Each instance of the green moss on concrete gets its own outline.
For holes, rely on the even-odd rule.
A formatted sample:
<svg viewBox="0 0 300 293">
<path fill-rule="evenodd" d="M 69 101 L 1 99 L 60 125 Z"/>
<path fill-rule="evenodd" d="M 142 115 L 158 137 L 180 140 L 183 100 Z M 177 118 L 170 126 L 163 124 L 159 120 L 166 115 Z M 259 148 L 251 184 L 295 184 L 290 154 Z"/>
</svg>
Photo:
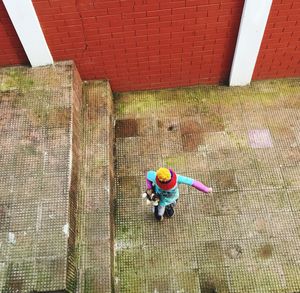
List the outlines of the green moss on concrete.
<svg viewBox="0 0 300 293">
<path fill-rule="evenodd" d="M 276 172 L 268 172 L 267 177 L 262 176 L 260 168 L 268 169 L 281 159 L 276 152 L 285 146 L 277 143 L 293 141 L 292 133 L 288 133 L 289 111 L 279 112 L 283 108 L 295 108 L 290 112 L 295 114 L 299 106 L 300 80 L 277 80 L 271 81 L 253 82 L 250 86 L 233 88 L 216 86 L 210 86 L 129 93 L 122 93 L 117 98 L 117 116 L 128 116 L 133 119 L 148 115 L 147 119 L 153 118 L 158 121 L 168 121 L 177 118 L 179 131 L 183 129 L 180 119 L 188 115 L 201 126 L 194 132 L 205 135 L 204 144 L 204 153 L 208 150 L 206 146 L 210 147 L 215 153 L 212 160 L 218 161 L 223 160 L 217 172 L 209 165 L 211 183 L 222 199 L 230 200 L 223 190 L 257 191 L 257 184 L 261 183 L 265 189 L 273 193 L 276 188 L 282 187 L 273 184 L 279 180 Z M 201 292 L 227 292 L 231 291 L 242 292 L 254 291 L 265 292 L 279 292 L 277 288 L 283 288 L 282 280 L 286 280 L 286 288 L 292 291 L 300 288 L 298 284 L 292 288 L 289 284 L 296 284 L 299 274 L 293 273 L 292 268 L 287 268 L 284 277 L 279 263 L 274 263 L 275 252 L 272 245 L 268 243 L 255 243 L 254 247 L 240 251 L 241 257 L 229 259 L 230 265 L 223 263 L 228 261 L 218 246 L 207 247 L 201 243 L 199 254 L 193 253 L 197 260 L 196 269 Z M 146 256 L 151 253 L 153 259 L 146 257 L 145 266 L 141 271 L 144 273 L 152 269 L 159 274 L 169 273 L 164 280 L 158 280 L 150 277 L 144 279 L 149 292 L 173 290 L 200 291 L 185 282 L 185 277 L 180 275 L 188 258 L 185 254 L 186 248 L 182 245 L 180 237 L 187 236 L 191 242 L 190 233 L 182 234 L 181 224 L 184 217 L 181 202 L 174 219 L 167 220 L 160 225 L 164 232 L 163 236 L 170 237 L 176 252 L 173 251 L 172 266 L 166 269 L 165 263 L 171 262 L 160 247 L 161 257 L 158 261 L 155 257 L 155 249 L 146 252 Z M 192 219 L 188 224 L 196 238 L 212 242 L 224 237 L 223 241 L 232 241 L 243 236 L 250 237 L 246 226 L 241 226 L 238 217 L 233 224 L 227 218 L 216 220 L 212 217 L 200 218 L 197 213 L 203 208 L 198 206 L 191 215 Z M 133 241 L 137 248 L 147 243 L 151 236 L 161 240 L 157 227 L 150 226 L 147 219 L 142 228 L 144 233 L 143 238 L 131 228 L 137 219 L 134 215 L 132 208 L 128 212 L 121 210 L 117 214 L 122 214 L 122 221 L 118 220 L 116 224 L 122 226 L 117 233 L 119 246 L 132 251 Z M 224 210 L 219 212 L 230 215 L 252 210 L 261 213 L 264 209 L 254 210 L 258 206 L 266 206 L 269 212 L 289 209 L 288 201 L 283 197 L 278 198 L 278 203 L 266 204 L 275 200 L 258 196 L 258 202 L 250 191 L 248 197 L 254 198 L 247 207 L 247 196 L 234 197 L 244 209 L 236 205 L 234 210 Z M 171 166 L 179 172 L 192 172 L 201 170 L 199 165 L 194 168 L 193 163 L 205 160 L 205 156 L 197 161 L 196 156 L 200 153 L 193 149 L 190 153 L 172 149 L 170 143 L 170 153 L 162 155 L 164 166 Z M 274 140 L 274 147 L 270 149 L 263 149 L 264 154 L 260 161 L 255 149 L 251 149 L 249 144 L 248 129 L 255 129 L 261 126 L 263 128 L 269 127 Z M 125 269 L 133 264 L 116 263 L 120 279 L 126 291 L 138 290 L 147 292 L 133 271 L 126 274 Z M 298 170 L 283 166 L 282 171 L 287 186 L 298 187 L 297 179 Z M 153 127 L 153 133 L 160 135 L 164 129 L 163 123 L 158 122 L 158 129 Z M 258 227 L 254 230 L 264 237 L 267 228 Z M 274 109 L 278 110 L 278 119 L 267 116 Z M 193 273 L 185 266 L 187 277 L 193 279 Z M 251 215 L 243 218 L 251 227 Z M 226 223 L 231 225 L 229 230 L 222 233 L 222 228 L 226 227 Z M 184 198 L 191 209 L 194 202 Z M 219 154 L 223 150 L 228 151 L 228 156 Z M 171 221 L 175 221 L 177 228 L 173 230 Z M 226 165 L 226 159 L 233 161 L 231 165 Z M 129 154 L 133 144 L 127 145 Z M 273 149 L 276 156 L 267 153 Z M 251 118 L 250 124 L 246 122 L 247 117 Z M 181 255 L 177 262 L 175 255 Z M 273 162 L 269 164 L 268 155 Z M 174 138 L 175 143 L 181 138 Z M 207 157 L 208 164 L 212 161 Z M 127 185 L 123 183 L 125 191 Z M 144 165 L 148 164 L 145 158 Z M 285 162 L 287 167 L 289 162 Z"/>
<path fill-rule="evenodd" d="M 293 261 L 293 262 L 286 263 L 288 262 L 282 264 L 282 268 L 284 273 L 284 275 L 286 282 L 286 288 L 287 292 L 298 292 L 298 291 L 300 287 L 300 280 L 299 276 L 300 272 L 299 264 Z"/>
<path fill-rule="evenodd" d="M 236 147 L 241 150 L 244 149 L 248 148 L 248 143 L 247 138 L 248 137 L 239 135 L 235 132 L 231 131 L 226 131 L 226 133 L 230 139 L 232 143 L 232 145 Z"/>
<path fill-rule="evenodd" d="M 117 251 L 116 256 L 116 262 L 118 265 L 118 270 L 116 270 L 116 284 L 117 292 L 145 292 L 145 286 L 144 288 L 145 283 L 144 266 L 144 254 L 142 250 L 130 249 L 125 249 Z"/>
<path fill-rule="evenodd" d="M 142 237 L 142 227 L 143 223 L 139 222 L 135 222 L 133 226 L 133 224 L 129 225 L 125 222 L 120 222 L 117 218 L 116 231 L 116 239 L 118 243 L 120 240 L 120 246 L 125 245 L 125 246 L 129 245 L 129 246 L 138 244 L 141 241 Z"/>
<path fill-rule="evenodd" d="M 95 167 L 96 168 L 102 167 L 108 165 L 108 159 L 104 159 L 106 158 L 96 156 L 94 159 L 94 163 L 92 161 L 91 164 L 94 164 Z"/>
<path fill-rule="evenodd" d="M 178 154 L 180 155 L 173 156 L 169 156 L 165 158 L 164 159 L 164 164 L 162 164 L 166 167 L 171 167 L 175 169 L 181 169 L 186 166 L 186 158 L 184 154 Z"/>
<path fill-rule="evenodd" d="M 56 107 L 49 110 L 51 111 L 47 112 L 46 111 L 46 116 L 48 119 L 48 125 L 51 127 L 59 127 L 66 128 L 71 122 L 71 109 L 64 107 Z"/>
<path fill-rule="evenodd" d="M 206 86 L 198 86 L 187 88 L 180 88 L 152 91 L 144 91 L 121 93 L 115 94 L 116 100 L 116 115 L 129 114 L 141 114 L 150 113 L 158 107 L 165 107 L 171 109 L 176 106 L 176 108 L 181 105 L 196 108 L 198 113 L 209 114 L 218 107 L 222 110 L 240 104 L 247 103 L 255 105 L 258 102 L 265 106 L 280 105 L 284 102 L 286 106 L 300 107 L 300 103 L 299 99 L 300 83 L 298 79 L 277 79 L 279 80 L 258 81 L 254 82 L 250 85 L 245 87 Z"/>
<path fill-rule="evenodd" d="M 258 268 L 257 269 L 254 274 L 255 278 L 256 287 L 260 289 L 262 293 L 263 292 L 272 292 L 272 289 L 280 288 L 281 284 L 281 278 L 276 268 L 276 266 L 272 267 L 268 266 L 262 266 Z"/>
<path fill-rule="evenodd" d="M 33 156 L 37 155 L 38 154 L 38 150 L 37 150 L 36 146 L 35 146 L 32 144 L 28 144 L 24 145 L 20 145 L 19 147 L 21 152 L 26 156 L 26 155 Z"/>
<path fill-rule="evenodd" d="M 282 273 L 282 269 L 280 264 L 269 261 L 265 259 L 259 263 L 255 262 L 250 265 L 249 262 L 237 266 L 233 265 L 230 268 L 229 278 L 232 290 L 239 292 L 247 292 L 250 288 L 260 292 L 277 292 L 275 290 L 284 286 L 282 282 L 283 278 L 287 279 Z"/>
<path fill-rule="evenodd" d="M 223 131 L 225 127 L 223 118 L 220 114 L 210 111 L 212 112 L 209 112 L 205 118 L 206 118 L 204 124 L 205 122 L 204 130 L 209 131 Z"/>
<path fill-rule="evenodd" d="M 210 113 L 210 108 L 218 99 L 217 95 L 214 95 L 212 87 L 201 87 L 182 88 L 174 89 L 170 89 L 154 91 L 145 91 L 121 93 L 115 94 L 116 100 L 116 113 L 120 115 L 125 114 L 144 114 L 146 113 L 151 114 L 154 110 L 161 109 L 161 111 L 168 110 L 170 111 L 182 108 L 187 105 L 191 107 L 196 107 L 199 113 Z"/>
<path fill-rule="evenodd" d="M 116 110 L 117 114 L 121 115 L 132 114 L 138 114 L 136 113 L 144 114 L 148 112 L 154 111 L 157 107 L 157 102 L 158 98 L 154 95 L 150 93 L 146 92 L 140 95 L 136 92 L 132 92 L 134 93 L 128 93 L 128 97 L 126 94 L 119 94 L 118 96 L 118 100 L 116 104 Z"/>
<path fill-rule="evenodd" d="M 65 107 L 55 107 L 53 101 L 53 89 L 46 84 L 41 88 L 41 80 L 36 81 L 37 77 L 32 76 L 28 74 L 28 69 L 24 68 L 14 68 L 4 71 L 3 81 L 0 85 L 0 99 L 7 99 L 12 103 L 13 107 L 28 110 L 30 120 L 37 126 L 48 123 L 50 127 L 66 127 L 70 120 L 70 111 Z M 8 96 L 4 94 L 8 92 Z"/>
<path fill-rule="evenodd" d="M 4 80 L 0 85 L 0 93 L 7 92 L 15 92 L 18 94 L 23 95 L 29 91 L 34 85 L 34 81 L 26 74 L 27 69 L 20 69 L 12 68 L 14 69 L 9 69 L 5 72 L 5 76 Z"/>
</svg>

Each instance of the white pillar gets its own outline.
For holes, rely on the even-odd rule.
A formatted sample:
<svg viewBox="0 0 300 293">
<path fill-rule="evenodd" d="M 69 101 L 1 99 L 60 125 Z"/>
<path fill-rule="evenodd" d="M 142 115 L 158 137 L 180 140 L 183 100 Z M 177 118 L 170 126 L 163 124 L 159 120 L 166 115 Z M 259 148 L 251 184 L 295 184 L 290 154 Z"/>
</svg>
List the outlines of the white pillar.
<svg viewBox="0 0 300 293">
<path fill-rule="evenodd" d="M 47 44 L 43 33 L 37 16 L 33 5 L 31 0 L 3 0 L 3 2 L 16 31 L 25 51 L 30 62 L 33 67 L 46 65 L 53 64 L 53 59 Z"/>
<path fill-rule="evenodd" d="M 262 40 L 272 3 L 272 0 L 245 0 L 236 46 L 232 65 L 231 69 L 229 85 L 232 86 L 241 86 L 249 84 L 251 81 L 257 58 Z"/>
</svg>

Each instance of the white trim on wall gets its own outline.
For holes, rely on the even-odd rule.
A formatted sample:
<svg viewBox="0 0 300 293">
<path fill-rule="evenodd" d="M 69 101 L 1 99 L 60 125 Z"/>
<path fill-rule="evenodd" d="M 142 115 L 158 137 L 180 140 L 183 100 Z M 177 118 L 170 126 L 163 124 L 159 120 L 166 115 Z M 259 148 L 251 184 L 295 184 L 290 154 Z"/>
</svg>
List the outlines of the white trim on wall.
<svg viewBox="0 0 300 293">
<path fill-rule="evenodd" d="M 245 0 L 237 41 L 230 75 L 229 86 L 242 86 L 250 84 L 258 55 L 268 18 L 272 3 L 272 0 Z"/>
<path fill-rule="evenodd" d="M 47 44 L 43 33 L 37 16 L 33 5 L 31 0 L 3 0 L 3 2 L 16 31 L 25 51 L 30 62 L 33 67 L 46 65 L 53 64 L 53 59 L 50 51 Z"/>
</svg>

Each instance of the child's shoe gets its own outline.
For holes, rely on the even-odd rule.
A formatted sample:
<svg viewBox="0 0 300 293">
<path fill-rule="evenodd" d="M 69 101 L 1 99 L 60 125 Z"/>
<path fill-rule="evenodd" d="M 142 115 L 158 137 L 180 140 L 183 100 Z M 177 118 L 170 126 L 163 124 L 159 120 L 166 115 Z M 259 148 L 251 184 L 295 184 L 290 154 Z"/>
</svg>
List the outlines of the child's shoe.
<svg viewBox="0 0 300 293">
<path fill-rule="evenodd" d="M 167 206 L 166 206 L 164 215 L 169 218 L 173 217 L 175 212 L 173 207 L 171 206 L 173 205 L 169 205 Z"/>
</svg>

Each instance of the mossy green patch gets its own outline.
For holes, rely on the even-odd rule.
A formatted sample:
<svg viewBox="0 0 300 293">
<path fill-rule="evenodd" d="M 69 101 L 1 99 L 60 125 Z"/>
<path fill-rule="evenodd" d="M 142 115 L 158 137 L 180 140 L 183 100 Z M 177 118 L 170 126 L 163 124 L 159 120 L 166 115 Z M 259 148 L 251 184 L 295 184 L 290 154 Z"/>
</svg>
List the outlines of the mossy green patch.
<svg viewBox="0 0 300 293">
<path fill-rule="evenodd" d="M 239 133 L 231 131 L 226 131 L 226 133 L 230 139 L 230 140 L 234 146 L 241 150 L 248 148 L 248 144 L 247 137 L 244 135 L 240 135 Z"/>
<path fill-rule="evenodd" d="M 130 224 L 126 222 L 122 223 L 117 220 L 116 235 L 116 240 L 121 242 L 128 243 L 131 245 L 137 244 L 141 241 L 142 235 L 142 223 L 140 222 L 135 222 L 134 224 Z"/>
<path fill-rule="evenodd" d="M 27 70 L 18 69 L 12 68 L 14 69 L 10 69 L 5 72 L 5 76 L 4 80 L 0 85 L 0 93 L 13 91 L 17 93 L 18 94 L 24 95 L 26 93 L 34 86 L 34 82 L 26 73 Z"/>
<path fill-rule="evenodd" d="M 233 291 L 242 292 L 247 292 L 250 288 L 256 291 L 261 290 L 258 292 L 275 292 L 275 289 L 281 288 L 282 282 L 282 278 L 280 275 L 278 268 L 276 264 L 271 262 L 262 262 L 264 263 L 250 265 L 245 263 L 240 266 L 231 266 L 229 270 L 230 270 L 230 274 L 231 287 Z"/>
<path fill-rule="evenodd" d="M 69 111 L 64 107 L 54 106 L 53 99 L 53 89 L 46 85 L 41 88 L 41 81 L 37 82 L 32 76 L 28 74 L 28 70 L 25 68 L 19 68 L 17 69 L 13 68 L 4 72 L 4 80 L 0 85 L 0 97 L 1 101 L 4 99 L 10 101 L 13 107 L 29 110 L 29 117 L 31 121 L 38 126 L 46 123 L 50 123 L 50 127 L 66 127 L 70 119 Z"/>
<path fill-rule="evenodd" d="M 206 259 L 215 264 L 223 264 L 224 260 L 224 257 L 222 253 L 222 249 L 221 245 L 219 241 L 208 241 L 206 242 L 205 242 L 201 245 L 203 250 L 201 259 L 202 259 L 203 255 Z"/>
<path fill-rule="evenodd" d="M 255 278 L 256 285 L 261 291 L 262 292 L 272 292 L 272 289 L 280 288 L 281 284 L 281 278 L 277 270 L 276 271 L 276 266 L 272 267 L 268 266 L 260 266 L 262 267 L 258 267 L 254 274 Z"/>
<path fill-rule="evenodd" d="M 275 107 L 285 106 L 298 108 L 300 104 L 299 100 L 300 83 L 298 79 L 278 79 L 280 80 L 260 81 L 254 82 L 250 85 L 245 87 L 206 86 L 198 86 L 186 88 L 178 88 L 161 90 L 118 93 L 115 94 L 116 102 L 116 115 L 123 115 L 146 114 L 152 114 L 154 110 L 161 114 L 174 112 L 178 114 L 178 110 L 188 114 L 189 112 L 195 114 L 199 113 L 210 115 L 219 109 L 222 112 L 230 110 L 231 107 L 239 105 L 247 105 L 247 107 L 259 104 L 264 106 Z"/>
<path fill-rule="evenodd" d="M 180 293 L 191 292 L 200 292 L 199 278 L 197 270 L 190 270 L 186 269 L 177 272 L 168 270 L 169 273 L 162 269 L 161 272 L 150 268 L 149 271 L 153 273 L 147 275 L 145 283 L 147 284 L 147 291 L 143 292 L 176 292 Z M 176 271 L 176 265 L 172 262 L 172 269 Z"/>
<path fill-rule="evenodd" d="M 291 262 L 285 263 L 282 266 L 286 282 L 286 286 L 287 292 L 297 292 L 298 289 L 299 291 L 300 285 L 300 277 L 299 279 L 300 272 L 300 268 L 299 264 L 293 261 L 289 261 Z"/>
<path fill-rule="evenodd" d="M 203 127 L 205 131 L 223 131 L 225 127 L 224 126 L 224 121 L 222 116 L 216 112 L 212 112 L 211 110 L 204 118 L 204 127 Z"/>
<path fill-rule="evenodd" d="M 277 191 L 283 186 L 273 183 L 279 181 L 280 173 L 285 179 L 286 187 L 291 186 L 294 200 L 299 201 L 295 192 L 299 185 L 297 180 L 299 173 L 298 167 L 294 167 L 297 161 L 281 160 L 282 153 L 287 151 L 288 141 L 294 142 L 296 134 L 288 130 L 296 131 L 297 111 L 300 88 L 299 81 L 281 80 L 273 81 L 253 82 L 250 86 L 231 88 L 227 87 L 211 86 L 129 93 L 122 93 L 116 98 L 117 115 L 119 119 L 135 119 L 145 115 L 147 121 L 156 120 L 155 128 L 149 122 L 147 135 L 150 139 L 155 135 L 166 140 L 170 152 L 161 154 L 163 165 L 172 167 L 179 172 L 190 173 L 193 178 L 202 178 L 195 175 L 195 170 L 209 172 L 209 179 L 202 181 L 211 183 L 218 198 L 214 197 L 212 202 L 217 204 L 217 213 L 227 215 L 219 219 L 208 213 L 203 216 L 201 209 L 211 206 L 201 201 L 201 207 L 190 197 L 183 198 L 176 210 L 176 216 L 154 226 L 149 224 L 147 217 L 141 216 L 142 210 L 136 211 L 121 204 L 116 216 L 117 251 L 133 250 L 145 246 L 145 264 L 140 273 L 146 275 L 151 269 L 166 278 L 160 279 L 151 275 L 143 279 L 146 285 L 142 286 L 135 270 L 127 272 L 127 267 L 136 266 L 135 262 L 140 260 L 133 255 L 122 264 L 123 258 L 117 258 L 120 283 L 125 292 L 137 290 L 144 292 L 164 291 L 205 292 L 256 292 L 279 291 L 285 281 L 289 290 L 296 290 L 288 284 L 296 284 L 299 273 L 299 265 L 295 274 L 290 267 L 287 275 L 283 276 L 281 264 L 275 261 L 273 254 L 279 254 L 283 262 L 288 261 L 286 247 L 281 254 L 274 250 L 277 244 L 277 239 L 272 245 L 264 242 L 270 230 L 268 222 L 260 218 L 266 206 L 268 211 L 275 212 L 291 210 L 289 203 L 283 193 L 281 198 Z M 248 130 L 269 128 L 274 140 L 273 147 L 261 149 L 250 148 Z M 247 240 L 247 247 L 236 244 L 244 237 L 251 238 L 253 231 L 264 240 L 251 246 Z M 139 150 L 141 155 L 145 154 L 139 139 L 127 143 L 124 139 L 121 143 L 129 149 Z M 226 241 L 234 240 L 230 254 L 226 257 L 220 238 Z M 148 163 L 149 156 L 141 156 L 141 165 L 128 168 L 135 173 Z M 184 141 L 185 151 L 172 148 L 180 139 Z M 162 149 L 161 140 L 153 140 L 153 149 Z M 283 165 L 279 173 L 267 170 L 279 164 Z M 188 218 L 185 207 L 191 209 L 195 206 L 196 210 Z M 147 248 L 147 243 L 156 243 L 157 238 L 162 247 L 152 246 Z M 119 188 L 118 197 L 124 199 L 125 189 Z M 181 244 L 185 241 L 190 244 L 190 250 Z M 182 135 L 177 137 L 171 135 L 177 131 Z M 141 228 L 137 229 L 136 224 L 141 219 Z M 266 196 L 267 190 L 276 196 Z M 160 253 L 159 259 L 155 256 L 158 248 Z M 264 193 L 256 188 L 262 185 Z M 262 175 L 263 167 L 269 172 Z M 188 146 L 188 139 L 195 140 Z M 129 185 L 122 181 L 122 187 Z M 183 195 L 190 192 L 187 188 Z M 175 120 L 177 124 L 168 124 Z M 256 154 L 262 150 L 260 157 Z M 173 266 L 165 266 L 171 262 Z M 173 251 L 170 257 L 168 251 Z M 252 215 L 259 215 L 258 219 Z M 197 146 L 201 143 L 203 148 Z M 198 140 L 197 134 L 202 140 Z"/>
<path fill-rule="evenodd" d="M 116 256 L 116 265 L 117 263 L 116 273 L 118 282 L 116 282 L 116 288 L 119 288 L 118 292 L 145 292 L 145 284 L 144 265 L 144 255 L 142 250 L 132 249 L 125 249 L 117 251 Z"/>
<path fill-rule="evenodd" d="M 177 168 L 181 168 L 185 166 L 186 164 L 185 156 L 180 154 L 176 156 L 170 156 L 165 158 L 164 161 L 164 165 L 167 167 L 171 167 L 175 169 Z"/>
<path fill-rule="evenodd" d="M 94 160 L 94 166 L 97 168 L 102 167 L 108 164 L 107 160 L 104 159 L 106 158 L 100 157 L 96 157 Z"/>
<path fill-rule="evenodd" d="M 25 155 L 34 156 L 38 154 L 38 151 L 35 145 L 31 144 L 24 144 L 26 145 L 21 145 L 19 146 L 19 150 Z"/>
<path fill-rule="evenodd" d="M 171 113 L 178 114 L 178 109 L 183 109 L 186 107 L 193 108 L 198 113 L 210 113 L 210 108 L 215 107 L 215 103 L 218 99 L 218 96 L 214 94 L 212 87 L 208 87 L 202 86 L 203 87 L 180 88 L 152 91 L 145 91 L 121 93 L 115 94 L 116 100 L 116 115 L 137 114 L 152 114 L 155 110 L 164 113 L 166 112 Z"/>
<path fill-rule="evenodd" d="M 294 107 L 298 107 L 300 85 L 298 80 L 278 80 L 274 81 L 255 82 L 246 87 L 235 87 L 231 88 L 222 86 L 198 86 L 187 88 L 179 88 L 162 90 L 119 93 L 115 94 L 116 102 L 116 115 L 150 115 L 155 111 L 169 115 L 180 112 L 180 113 L 190 115 L 190 113 L 197 114 L 205 114 L 209 116 L 215 114 L 219 111 L 228 112 L 233 107 L 239 105 L 244 105 L 248 108 L 259 104 L 265 106 L 277 107 L 283 105 Z M 277 95 L 281 92 L 283 94 Z"/>
<path fill-rule="evenodd" d="M 126 95 L 124 99 L 120 99 L 116 104 L 116 111 L 117 115 L 136 114 L 140 113 L 141 114 L 150 113 L 154 111 L 157 107 L 157 99 L 158 98 L 153 95 L 145 93 L 140 96 L 136 93 L 132 93 L 129 100 L 127 100 Z"/>
</svg>

